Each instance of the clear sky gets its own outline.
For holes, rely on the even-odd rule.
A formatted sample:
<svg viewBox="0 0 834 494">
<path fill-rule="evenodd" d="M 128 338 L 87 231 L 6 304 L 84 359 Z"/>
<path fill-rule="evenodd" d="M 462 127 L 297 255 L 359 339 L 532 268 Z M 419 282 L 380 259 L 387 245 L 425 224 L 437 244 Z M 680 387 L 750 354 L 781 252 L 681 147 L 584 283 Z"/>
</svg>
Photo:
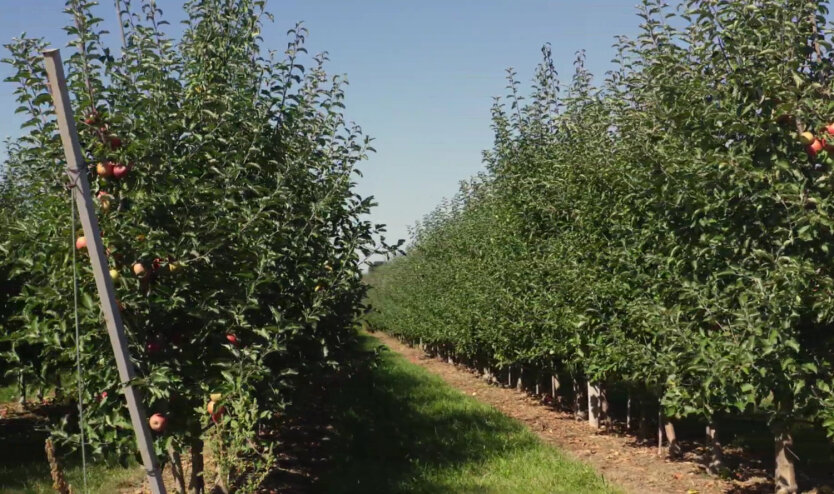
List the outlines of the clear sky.
<svg viewBox="0 0 834 494">
<path fill-rule="evenodd" d="M 310 31 L 307 46 L 311 53 L 326 51 L 330 54 L 329 72 L 348 75 L 347 116 L 375 138 L 376 152 L 361 168 L 365 176 L 359 180 L 359 193 L 374 196 L 379 204 L 372 221 L 389 225 L 388 239 L 407 238 L 407 229 L 443 199 L 454 194 L 460 181 L 483 169 L 480 152 L 491 147 L 490 110 L 492 97 L 505 94 L 505 68 L 514 66 L 523 82 L 529 82 L 544 43 L 550 42 L 562 80 L 570 78 L 575 51 L 586 49 L 588 66 L 600 79 L 611 66 L 613 37 L 618 34 L 633 35 L 637 32 L 636 0 L 270 0 L 268 6 L 277 19 L 264 28 L 264 48 L 285 49 L 288 29 L 301 20 Z M 68 19 L 62 12 L 64 0 L 0 0 L 0 41 L 5 42 L 25 31 L 28 35 L 44 37 L 57 47 L 63 47 L 68 39 L 62 29 Z M 0 83 L 0 138 L 19 135 L 20 118 L 14 114 L 13 87 L 8 83 Z M 178 22 L 182 17 L 181 0 L 156 0 L 172 24 L 168 32 L 175 37 L 181 30 Z M 112 0 L 102 0 L 98 11 L 111 32 L 108 42 L 117 47 L 118 26 Z M 0 66 L 0 78 L 9 75 L 8 65 Z"/>
</svg>

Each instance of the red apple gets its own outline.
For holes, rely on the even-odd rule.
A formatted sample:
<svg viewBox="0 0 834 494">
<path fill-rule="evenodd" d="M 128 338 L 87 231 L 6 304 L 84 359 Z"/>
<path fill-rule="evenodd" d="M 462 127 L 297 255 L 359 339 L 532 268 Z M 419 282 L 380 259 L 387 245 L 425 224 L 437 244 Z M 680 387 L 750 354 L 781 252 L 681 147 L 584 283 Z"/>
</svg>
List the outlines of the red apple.
<svg viewBox="0 0 834 494">
<path fill-rule="evenodd" d="M 834 123 L 831 123 L 827 125 L 825 129 L 828 134 L 833 135 L 834 135 Z"/>
<path fill-rule="evenodd" d="M 161 263 L 163 261 L 159 258 L 155 258 L 152 262 L 152 268 L 155 272 L 156 271 L 161 267 Z"/>
<path fill-rule="evenodd" d="M 167 421 L 167 418 L 163 415 L 159 413 L 155 413 L 150 417 L 149 422 L 150 429 L 156 432 L 163 432 L 165 429 Z"/>
<path fill-rule="evenodd" d="M 109 144 L 111 149 L 114 150 L 121 148 L 122 144 L 122 142 L 120 138 L 115 136 L 111 136 L 109 140 Z"/>
<path fill-rule="evenodd" d="M 218 405 L 214 400 L 210 400 L 207 405 L 207 410 L 210 415 L 213 422 L 217 423 L 222 417 L 225 412 L 225 407 L 222 405 Z"/>
<path fill-rule="evenodd" d="M 92 111 L 94 112 L 89 113 L 84 120 L 84 123 L 91 126 L 98 122 L 98 114 L 96 111 Z"/>
<path fill-rule="evenodd" d="M 87 246 L 87 242 L 85 237 L 83 236 L 79 236 L 81 237 L 78 237 L 75 244 L 76 248 L 77 249 L 82 250 L 80 249 L 85 249 Z"/>
<path fill-rule="evenodd" d="M 226 334 L 226 338 L 228 342 L 234 345 L 238 345 L 239 341 L 238 337 L 234 334 Z"/>
<path fill-rule="evenodd" d="M 810 156 L 815 157 L 820 151 L 824 149 L 825 145 L 825 141 L 818 139 L 814 139 L 812 143 L 808 146 L 807 150 Z"/>
<path fill-rule="evenodd" d="M 113 177 L 117 179 L 123 178 L 129 171 L 129 167 L 119 163 L 113 166 Z"/>
<path fill-rule="evenodd" d="M 148 353 L 148 354 L 153 355 L 159 353 L 162 349 L 162 347 L 160 343 L 154 342 L 150 342 L 146 344 L 146 349 Z"/>
<path fill-rule="evenodd" d="M 109 394 L 105 391 L 99 394 L 98 401 L 102 401 L 106 399 L 108 395 Z"/>
<path fill-rule="evenodd" d="M 113 166 L 112 162 L 101 162 L 97 165 L 96 169 L 98 176 L 105 178 L 113 177 Z"/>
</svg>

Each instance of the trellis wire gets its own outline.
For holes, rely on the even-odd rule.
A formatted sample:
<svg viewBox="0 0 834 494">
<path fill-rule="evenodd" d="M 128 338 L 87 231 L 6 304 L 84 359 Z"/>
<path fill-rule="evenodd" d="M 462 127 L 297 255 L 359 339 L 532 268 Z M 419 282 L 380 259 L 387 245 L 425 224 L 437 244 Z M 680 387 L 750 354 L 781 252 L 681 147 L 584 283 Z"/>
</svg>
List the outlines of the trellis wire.
<svg viewBox="0 0 834 494">
<path fill-rule="evenodd" d="M 76 225 L 76 208 L 75 201 L 71 200 L 72 222 L 72 237 L 71 244 L 73 268 L 73 288 L 74 310 L 75 335 L 76 355 L 77 384 L 80 440 L 82 463 L 82 470 L 83 488 L 85 493 L 89 492 L 87 485 L 87 472 L 85 440 L 84 423 L 82 367 L 81 360 L 81 347 L 79 318 L 78 295 L 77 250 L 75 243 L 77 238 Z M 72 194 L 78 193 L 77 189 L 73 187 Z"/>
</svg>

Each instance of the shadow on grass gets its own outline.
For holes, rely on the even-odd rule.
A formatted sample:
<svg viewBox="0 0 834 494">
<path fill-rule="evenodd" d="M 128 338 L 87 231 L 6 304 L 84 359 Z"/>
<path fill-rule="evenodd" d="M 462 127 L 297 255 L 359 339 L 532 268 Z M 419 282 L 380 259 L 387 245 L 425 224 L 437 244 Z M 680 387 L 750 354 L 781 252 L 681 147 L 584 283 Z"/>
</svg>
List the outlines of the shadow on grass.
<svg viewBox="0 0 834 494">
<path fill-rule="evenodd" d="M 603 481 L 586 466 L 567 461 L 555 451 L 543 445 L 521 425 L 494 409 L 462 395 L 441 380 L 388 351 L 382 351 L 378 359 L 330 393 L 326 401 L 332 412 L 334 438 L 330 448 L 330 470 L 319 482 L 315 491 L 328 493 L 473 492 L 609 492 Z M 379 344 L 376 339 L 362 334 L 361 345 L 367 351 Z"/>
<path fill-rule="evenodd" d="M 22 489 L 35 478 L 49 478 L 49 468 L 47 464 L 44 449 L 44 444 L 47 434 L 43 429 L 43 425 L 37 417 L 31 416 L 24 416 L 0 419 L 0 465 L 0 492 L 8 492 L 14 489 Z"/>
</svg>

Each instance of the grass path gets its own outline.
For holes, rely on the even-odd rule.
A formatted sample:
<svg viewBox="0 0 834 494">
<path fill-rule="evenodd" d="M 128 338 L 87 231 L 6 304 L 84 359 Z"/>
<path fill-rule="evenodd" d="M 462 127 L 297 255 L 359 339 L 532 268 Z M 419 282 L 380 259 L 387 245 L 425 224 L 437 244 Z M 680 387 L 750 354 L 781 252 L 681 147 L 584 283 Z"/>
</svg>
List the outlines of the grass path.
<svg viewBox="0 0 834 494">
<path fill-rule="evenodd" d="M 620 491 L 610 486 L 590 467 L 568 458 L 552 447 L 545 445 L 525 427 L 494 409 L 452 388 L 442 380 L 391 351 L 384 351 L 377 365 L 372 369 L 351 379 L 328 399 L 337 411 L 334 426 L 339 433 L 335 439 L 330 473 L 320 480 L 317 491 L 325 493 L 485 493 L 505 494 L 518 493 L 611 493 Z M 380 344 L 375 337 L 362 335 L 362 345 L 366 350 Z"/>
</svg>

